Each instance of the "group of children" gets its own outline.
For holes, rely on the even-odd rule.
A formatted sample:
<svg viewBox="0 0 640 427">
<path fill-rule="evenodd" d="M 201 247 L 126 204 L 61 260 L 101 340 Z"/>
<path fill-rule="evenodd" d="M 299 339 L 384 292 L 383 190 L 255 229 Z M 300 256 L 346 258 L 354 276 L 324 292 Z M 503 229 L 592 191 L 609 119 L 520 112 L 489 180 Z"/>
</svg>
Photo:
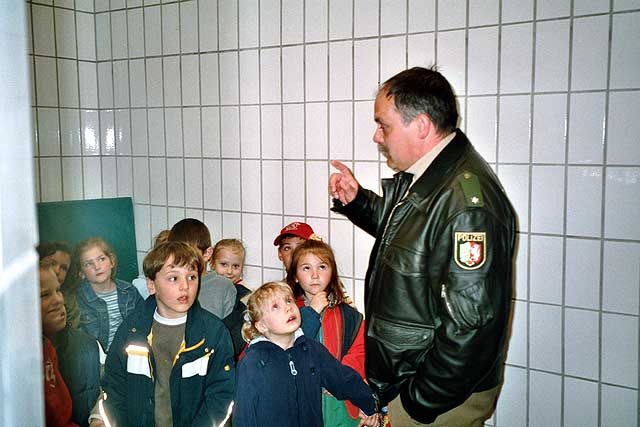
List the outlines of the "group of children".
<svg viewBox="0 0 640 427">
<path fill-rule="evenodd" d="M 245 251 L 239 239 L 225 239 L 212 246 L 208 228 L 199 220 L 188 218 L 157 237 L 154 246 L 142 262 L 148 297 L 143 299 L 137 287 L 114 277 L 118 258 L 104 240 L 95 237 L 81 242 L 72 256 L 68 247 L 41 245 L 41 301 L 45 357 L 45 397 L 48 426 L 127 426 L 142 425 L 171 426 L 259 426 L 276 419 L 283 426 L 379 426 L 381 422 L 376 398 L 364 381 L 364 319 L 350 302 L 339 279 L 334 254 L 307 224 L 296 222 L 284 227 L 274 242 L 287 273 L 283 281 L 267 283 L 252 291 L 242 283 Z M 66 316 L 60 286 L 74 258 L 82 281 L 67 298 L 69 313 L 77 312 L 77 330 Z M 53 338 L 62 331 L 76 336 L 66 352 Z M 47 378 L 53 378 L 58 386 L 47 395 Z M 103 374 L 100 369 L 104 349 L 107 353 Z M 49 376 L 47 363 L 53 367 Z"/>
</svg>

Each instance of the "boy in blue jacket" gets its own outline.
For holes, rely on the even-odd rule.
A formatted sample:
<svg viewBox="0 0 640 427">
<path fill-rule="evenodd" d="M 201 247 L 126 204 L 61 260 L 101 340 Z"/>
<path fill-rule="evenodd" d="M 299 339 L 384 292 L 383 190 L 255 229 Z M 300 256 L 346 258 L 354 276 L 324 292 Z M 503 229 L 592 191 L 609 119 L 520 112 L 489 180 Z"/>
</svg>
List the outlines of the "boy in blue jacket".
<svg viewBox="0 0 640 427">
<path fill-rule="evenodd" d="M 252 294 L 248 301 L 243 336 L 250 344 L 243 359 L 239 363 L 233 422 L 233 427 L 259 427 L 275 421 L 279 427 L 323 427 L 323 421 L 321 397 L 323 388 L 339 399 L 348 399 L 360 409 L 360 426 L 378 427 L 379 421 L 375 397 L 356 371 L 342 364 L 330 354 L 322 344 L 314 340 L 307 340 L 300 328 L 300 312 L 295 302 L 291 288 L 285 282 L 271 282 L 263 285 Z"/>
<path fill-rule="evenodd" d="M 104 411 L 112 426 L 222 426 L 229 415 L 235 385 L 232 342 L 227 329 L 218 318 L 200 307 L 197 298 L 199 280 L 204 268 L 202 257 L 194 247 L 182 242 L 166 242 L 154 248 L 144 259 L 143 267 L 150 296 L 120 326 L 107 357 L 103 385 L 105 394 Z"/>
</svg>

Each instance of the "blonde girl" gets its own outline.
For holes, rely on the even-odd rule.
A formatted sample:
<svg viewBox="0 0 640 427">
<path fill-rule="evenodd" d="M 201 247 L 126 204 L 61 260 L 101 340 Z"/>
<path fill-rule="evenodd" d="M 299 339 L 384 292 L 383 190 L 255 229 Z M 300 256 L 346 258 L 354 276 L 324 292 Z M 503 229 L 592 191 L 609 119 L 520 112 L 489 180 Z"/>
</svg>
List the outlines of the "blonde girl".
<svg viewBox="0 0 640 427">
<path fill-rule="evenodd" d="M 116 331 L 124 319 L 142 299 L 138 291 L 132 284 L 116 278 L 117 257 L 110 245 L 103 239 L 99 237 L 91 237 L 80 242 L 77 246 L 74 256 L 82 282 L 77 292 L 77 301 L 80 314 L 80 327 L 99 341 L 105 351 L 109 348 Z"/>
<path fill-rule="evenodd" d="M 234 355 L 237 361 L 245 346 L 241 330 L 244 322 L 242 318 L 247 307 L 245 305 L 251 290 L 242 283 L 242 274 L 244 266 L 245 254 L 245 248 L 241 241 L 237 239 L 224 239 L 217 242 L 213 249 L 211 260 L 211 266 L 218 275 L 225 277 L 232 281 L 235 286 L 236 291 L 235 304 L 231 313 L 222 320 L 230 331 L 234 347 Z"/>
<path fill-rule="evenodd" d="M 245 249 L 243 243 L 238 239 L 222 239 L 216 243 L 213 249 L 211 260 L 211 267 L 218 274 L 229 279 L 236 285 L 241 284 L 245 258 Z"/>
<path fill-rule="evenodd" d="M 319 342 L 305 337 L 300 328 L 300 312 L 295 302 L 291 288 L 284 282 L 269 282 L 257 289 L 248 300 L 243 336 L 250 343 L 245 355 L 238 364 L 233 422 L 234 427 L 261 426 L 276 419 L 280 427 L 319 427 L 323 425 L 321 396 L 323 388 L 339 399 L 348 399 L 364 411 L 361 415 L 360 426 L 377 426 L 378 418 L 375 400 L 369 388 L 354 370 L 339 363 Z"/>
</svg>

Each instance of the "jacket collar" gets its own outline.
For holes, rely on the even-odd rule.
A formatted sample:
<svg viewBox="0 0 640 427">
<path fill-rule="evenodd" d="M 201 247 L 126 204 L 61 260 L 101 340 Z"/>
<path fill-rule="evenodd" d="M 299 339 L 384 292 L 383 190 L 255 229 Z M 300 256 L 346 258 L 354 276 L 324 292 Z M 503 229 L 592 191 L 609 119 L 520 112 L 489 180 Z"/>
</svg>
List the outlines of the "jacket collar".
<svg viewBox="0 0 640 427">
<path fill-rule="evenodd" d="M 78 290 L 78 291 L 87 301 L 92 302 L 98 300 L 99 298 L 87 280 L 84 278 Z M 129 291 L 129 287 L 130 288 L 134 287 L 130 283 L 117 279 L 113 279 L 116 286 L 116 290 L 118 294 Z"/>
<path fill-rule="evenodd" d="M 190 348 L 198 345 L 204 336 L 202 332 L 205 326 L 202 324 L 201 317 L 198 313 L 203 310 L 200 306 L 197 299 L 187 313 L 187 321 L 185 327 L 185 335 L 184 339 L 186 348 Z M 136 334 L 140 334 L 145 340 L 151 331 L 153 320 L 153 316 L 157 307 L 156 295 L 151 295 L 141 304 L 143 308 L 139 311 L 136 321 L 131 325 L 137 328 Z"/>
<path fill-rule="evenodd" d="M 454 138 L 433 161 L 426 170 L 416 181 L 410 188 L 406 199 L 413 198 L 416 194 L 421 200 L 432 192 L 437 185 L 442 182 L 443 178 L 451 173 L 457 162 L 465 151 L 470 147 L 470 143 L 464 134 L 460 129 L 456 129 Z M 385 200 L 390 200 L 394 199 L 394 178 L 386 178 L 381 180 L 381 184 L 385 196 Z"/>
<path fill-rule="evenodd" d="M 269 339 L 263 336 L 259 336 L 255 338 L 249 343 L 249 346 L 253 345 L 260 342 L 271 342 Z M 294 333 L 294 343 L 292 347 L 296 345 L 298 343 L 298 339 L 304 335 L 302 328 L 298 328 Z"/>
<path fill-rule="evenodd" d="M 412 197 L 414 192 L 420 198 L 424 198 L 429 194 L 450 174 L 465 151 L 469 149 L 471 145 L 467 138 L 460 129 L 456 129 L 456 135 L 453 139 L 434 160 L 424 173 L 417 180 L 410 189 L 409 197 Z"/>
</svg>

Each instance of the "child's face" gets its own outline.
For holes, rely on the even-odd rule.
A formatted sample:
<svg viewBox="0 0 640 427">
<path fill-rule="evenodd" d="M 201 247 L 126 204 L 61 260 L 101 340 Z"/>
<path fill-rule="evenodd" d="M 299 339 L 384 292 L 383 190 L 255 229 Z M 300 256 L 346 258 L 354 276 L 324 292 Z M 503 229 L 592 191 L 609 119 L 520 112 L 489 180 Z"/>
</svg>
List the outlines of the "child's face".
<svg viewBox="0 0 640 427">
<path fill-rule="evenodd" d="M 166 260 L 160 271 L 156 273 L 155 279 L 151 279 L 147 278 L 147 285 L 150 295 L 156 294 L 157 309 L 159 314 L 166 318 L 179 318 L 184 316 L 195 301 L 197 294 L 199 282 L 198 272 L 195 268 L 187 266 L 178 266 L 173 264 L 173 255 Z"/>
<path fill-rule="evenodd" d="M 320 292 L 325 291 L 331 281 L 332 269 L 330 265 L 312 253 L 306 253 L 299 258 L 296 270 L 296 280 L 299 282 L 307 297 L 310 298 Z"/>
<path fill-rule="evenodd" d="M 94 246 L 81 253 L 80 260 L 81 271 L 85 278 L 92 284 L 105 284 L 111 280 L 112 269 L 114 265 L 113 260 L 107 255 L 98 246 Z"/>
<path fill-rule="evenodd" d="M 240 279 L 241 279 L 244 259 L 241 254 L 228 248 L 221 248 L 217 253 L 213 263 L 213 266 L 216 273 L 229 279 L 234 283 Z"/>
<path fill-rule="evenodd" d="M 50 255 L 43 258 L 43 261 L 47 261 L 50 262 L 60 284 L 64 283 L 66 277 L 69 270 L 71 260 L 69 254 L 65 252 L 60 251 L 56 251 L 53 255 Z"/>
<path fill-rule="evenodd" d="M 291 235 L 283 238 L 278 249 L 278 257 L 283 263 L 287 271 L 289 270 L 291 263 L 293 251 L 297 248 L 296 247 L 306 241 L 298 236 Z"/>
<path fill-rule="evenodd" d="M 260 309 L 262 317 L 255 325 L 257 330 L 263 335 L 272 341 L 276 341 L 280 338 L 290 336 L 300 327 L 301 321 L 299 310 L 291 294 L 277 293 L 272 298 L 261 305 Z"/>
<path fill-rule="evenodd" d="M 64 299 L 60 289 L 60 285 L 53 270 L 40 270 L 40 290 L 41 312 L 41 317 L 43 333 L 48 336 L 63 329 L 66 323 L 66 311 L 64 305 Z"/>
</svg>

